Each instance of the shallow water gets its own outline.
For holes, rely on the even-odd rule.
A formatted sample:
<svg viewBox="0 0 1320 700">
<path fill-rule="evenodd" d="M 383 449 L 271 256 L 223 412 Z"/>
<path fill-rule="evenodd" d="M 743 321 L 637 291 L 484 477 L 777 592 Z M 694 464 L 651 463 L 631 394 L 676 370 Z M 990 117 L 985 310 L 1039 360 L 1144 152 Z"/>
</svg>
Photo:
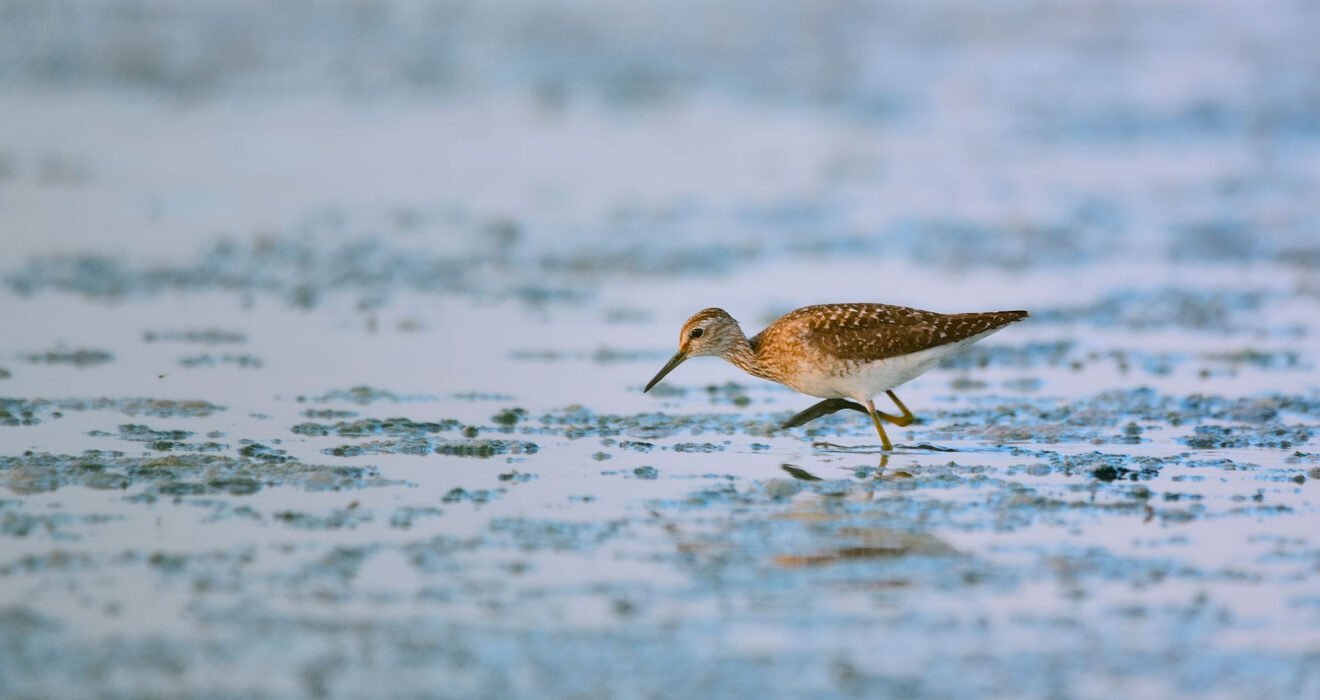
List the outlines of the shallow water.
<svg viewBox="0 0 1320 700">
<path fill-rule="evenodd" d="M 165 2 L 146 14 L 93 7 L 87 24 L 65 22 L 72 5 L 13 3 L 0 9 L 0 302 L 0 693 L 7 697 L 189 695 L 205 697 L 538 696 L 1310 697 L 1320 692 L 1320 231 L 1320 137 L 1313 8 L 1293 3 L 1075 4 L 1040 15 L 1033 4 L 753 11 L 640 3 L 631 15 L 590 2 L 568 9 L 529 0 L 510 10 L 429 11 L 406 1 L 312 11 L 296 2 L 212 10 Z M 681 321 L 706 305 L 727 308 L 750 332 L 801 304 L 866 299 L 951 311 L 1030 308 L 1033 318 L 992 336 L 897 392 L 921 420 L 890 433 L 899 449 L 885 455 L 868 421 L 849 411 L 786 431 L 777 424 L 815 401 L 708 359 L 686 363 L 647 395 L 640 389 L 672 353 Z M 690 33 L 689 11 L 705 26 L 750 21 L 739 34 Z M 748 36 L 784 39 L 789 48 L 769 53 Z"/>
</svg>

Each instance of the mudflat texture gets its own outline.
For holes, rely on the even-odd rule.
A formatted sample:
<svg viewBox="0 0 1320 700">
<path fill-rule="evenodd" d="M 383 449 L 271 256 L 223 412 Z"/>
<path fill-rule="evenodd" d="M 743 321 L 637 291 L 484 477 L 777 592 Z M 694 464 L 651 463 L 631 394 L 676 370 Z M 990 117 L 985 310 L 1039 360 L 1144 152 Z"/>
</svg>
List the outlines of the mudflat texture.
<svg viewBox="0 0 1320 700">
<path fill-rule="evenodd" d="M 1320 698 L 1320 69 L 1320 4 L 1287 0 L 854 3 L 516 0 L 500 3 L 0 0 L 0 696 L 7 698 L 697 697 Z M 885 455 L 867 418 L 848 410 L 787 431 L 775 426 L 815 401 L 706 357 L 685 363 L 645 396 L 640 388 L 674 352 L 683 319 L 707 306 L 726 308 L 750 334 L 793 307 L 832 302 L 882 302 L 950 313 L 1025 308 L 1033 314 L 897 390 L 919 422 L 889 431 L 898 449 Z"/>
</svg>

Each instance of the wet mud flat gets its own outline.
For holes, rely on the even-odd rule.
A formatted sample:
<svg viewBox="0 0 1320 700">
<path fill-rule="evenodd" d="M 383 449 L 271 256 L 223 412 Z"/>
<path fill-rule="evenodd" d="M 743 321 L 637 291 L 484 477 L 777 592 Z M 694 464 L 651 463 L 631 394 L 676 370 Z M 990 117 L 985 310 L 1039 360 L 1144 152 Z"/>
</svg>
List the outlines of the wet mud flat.
<svg viewBox="0 0 1320 700">
<path fill-rule="evenodd" d="M 755 36 L 798 37 L 805 22 L 831 37 L 829 52 L 798 45 L 792 66 L 739 43 L 702 44 L 658 5 L 639 4 L 640 25 L 609 11 L 580 18 L 529 0 L 530 26 L 473 8 L 467 33 L 398 5 L 307 13 L 305 31 L 276 31 L 299 17 L 300 4 L 154 15 L 91 8 L 106 39 L 63 46 L 54 34 L 0 43 L 14 70 L 0 77 L 0 614 L 0 696 L 25 697 L 1267 697 L 1320 697 L 1320 220 L 1320 132 L 1315 125 L 1313 11 L 1290 3 L 1230 4 L 1039 16 L 1031 3 L 978 10 L 980 33 L 942 23 L 956 2 L 891 15 L 802 9 L 745 13 Z M 848 411 L 788 430 L 778 424 L 815 401 L 711 360 L 688 362 L 645 396 L 640 389 L 671 354 L 681 321 L 703 306 L 723 306 L 750 331 L 799 305 L 863 299 L 955 311 L 1028 308 L 1032 315 L 898 390 L 918 418 L 885 454 L 867 420 Z M 209 25 L 235 32 L 247 11 L 265 19 L 243 39 L 281 52 L 180 51 L 173 40 Z M 61 19 L 55 3 L 9 9 L 0 31 Z M 792 90 L 769 78 L 774 67 L 798 71 Z M 488 70 L 489 44 L 510 50 Z"/>
<path fill-rule="evenodd" d="M 224 412 L 199 416 L 169 412 L 86 435 L 109 446 L 73 454 L 25 451 L 0 457 L 0 532 L 6 540 L 4 622 L 7 689 L 17 696 L 99 689 L 128 696 L 160 689 L 209 696 L 349 695 L 380 691 L 424 695 L 647 693 L 662 685 L 677 693 L 744 694 L 768 689 L 807 694 L 980 694 L 1011 687 L 1029 695 L 1072 694 L 1083 679 L 1144 694 L 1249 693 L 1266 679 L 1287 690 L 1313 683 L 1317 505 L 1320 453 L 1307 431 L 1320 423 L 1318 399 L 1281 395 L 1226 402 L 1139 390 L 1030 409 L 1013 395 L 933 413 L 902 436 L 896 453 L 881 454 L 863 422 L 832 416 L 804 432 L 775 429 L 787 410 L 728 410 L 719 397 L 749 387 L 693 387 L 676 412 L 598 413 L 577 406 L 537 413 L 496 401 L 449 400 L 276 402 L 261 442 L 217 433 L 200 443 L 192 436 Z M 66 420 L 111 425 L 133 404 L 57 402 Z M 487 418 L 414 421 L 395 414 L 433 416 L 471 403 Z M 1230 444 L 1196 443 L 1212 424 L 1233 438 Z M 986 433 L 1008 413 L 1016 433 Z"/>
<path fill-rule="evenodd" d="M 442 312 L 408 311 L 409 325 L 367 324 L 360 309 L 335 310 L 337 291 L 309 311 L 274 291 L 192 296 L 181 314 L 156 293 L 113 302 L 56 291 L 6 293 L 7 308 L 88 307 L 106 323 L 136 329 L 94 348 L 102 363 L 50 362 L 47 357 L 90 355 L 60 344 L 84 319 L 18 336 L 0 409 L 0 532 L 4 690 L 15 697 L 97 693 L 128 697 L 157 691 L 202 696 L 332 697 L 376 693 L 435 697 L 734 694 L 964 696 L 1012 691 L 1026 696 L 1307 694 L 1315 685 L 1320 461 L 1320 402 L 1311 350 L 1291 341 L 1315 329 L 1257 315 L 1261 304 L 1225 309 L 1195 290 L 1159 288 L 1136 299 L 1179 298 L 1176 308 L 1197 310 L 1156 325 L 1125 304 L 1093 303 L 1088 311 L 1040 308 L 1036 322 L 987 341 L 901 391 L 921 421 L 891 434 L 899 449 L 886 455 L 864 418 L 839 413 L 790 431 L 777 426 L 810 399 L 711 364 L 692 363 L 650 395 L 639 394 L 683 315 L 676 303 L 641 322 L 596 300 L 550 305 L 507 302 L 494 312 L 524 331 L 451 360 L 464 371 L 425 371 L 453 333 L 449 318 L 481 298 L 439 299 Z M 1314 309 L 1320 299 L 1266 284 L 1251 293 Z M 224 352 L 262 358 L 262 363 L 192 363 L 187 358 Z M 406 289 L 370 312 L 383 315 L 428 296 Z M 597 334 L 568 343 L 559 322 Z M 188 325 L 198 316 L 222 320 L 220 328 Z"/>
</svg>

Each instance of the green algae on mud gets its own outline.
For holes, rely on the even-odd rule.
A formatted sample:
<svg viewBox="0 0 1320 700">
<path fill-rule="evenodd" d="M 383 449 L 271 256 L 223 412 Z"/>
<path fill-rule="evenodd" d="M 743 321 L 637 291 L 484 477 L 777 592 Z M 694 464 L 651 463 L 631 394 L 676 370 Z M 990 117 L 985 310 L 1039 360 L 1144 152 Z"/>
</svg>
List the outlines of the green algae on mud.
<svg viewBox="0 0 1320 700">
<path fill-rule="evenodd" d="M 117 451 L 89 450 L 80 455 L 58 455 L 46 453 L 28 453 L 18 456 L 0 456 L 0 486 L 20 495 L 52 491 L 72 485 L 101 489 L 127 489 L 144 485 L 147 493 L 174 495 L 228 494 L 245 495 L 270 486 L 285 486 L 309 490 L 337 490 L 394 485 L 400 482 L 383 478 L 374 466 L 332 466 L 308 464 L 284 456 L 277 460 L 263 459 L 260 453 L 236 457 L 214 454 L 175 454 L 157 457 L 128 457 Z"/>
<path fill-rule="evenodd" d="M 242 344 L 248 342 L 248 337 L 245 333 L 217 328 L 203 328 L 201 329 L 173 330 L 148 330 L 143 335 L 143 340 L 148 343 L 165 342 L 176 342 L 207 345 L 234 344 Z"/>
<path fill-rule="evenodd" d="M 349 457 L 367 454 L 400 454 L 422 456 L 430 454 L 464 457 L 489 458 L 506 454 L 520 455 L 537 453 L 539 449 L 538 443 L 527 441 L 487 439 L 449 440 L 440 438 L 413 437 L 395 440 L 375 441 L 325 448 L 321 453 L 341 457 Z"/>
<path fill-rule="evenodd" d="M 322 235 L 294 232 L 259 236 L 250 241 L 224 240 L 183 263 L 140 265 L 107 255 L 50 255 L 29 261 L 23 268 L 6 276 L 8 287 L 22 297 L 45 291 L 71 292 L 93 299 L 143 298 L 166 293 L 220 291 L 273 296 L 296 308 L 313 308 L 334 292 L 361 294 L 376 304 L 398 293 L 455 294 L 517 299 L 527 304 L 563 303 L 579 305 L 594 295 L 578 281 L 625 275 L 708 274 L 788 255 L 898 251 L 917 263 L 944 269 L 964 269 L 970 266 L 1012 269 L 1098 261 L 1114 255 L 1111 234 L 1091 232 L 1088 244 L 1078 247 L 1078 230 L 1064 225 L 1056 229 L 996 230 L 989 237 L 982 226 L 963 221 L 908 221 L 877 237 L 836 236 L 804 248 L 796 229 L 775 218 L 778 236 L 752 242 L 738 240 L 702 245 L 687 237 L 649 236 L 643 244 L 601 238 L 570 253 L 525 254 L 516 259 L 519 265 L 564 278 L 557 283 L 530 285 L 518 278 L 481 273 L 508 267 L 510 248 L 472 245 L 466 250 L 436 251 L 401 245 L 382 238 L 329 236 L 345 223 L 316 222 L 308 226 Z M 1221 328 L 1230 322 L 1229 315 L 1252 310 L 1261 300 L 1165 289 L 1139 300 L 1116 296 L 1092 306 L 1041 311 L 1041 319 L 1048 321 L 1089 317 L 1102 324 L 1148 325 L 1159 314 L 1189 328 Z M 478 241 L 487 229 L 485 221 L 449 223 L 437 220 L 433 226 Z M 1016 239 L 1012 254 L 1004 257 L 1005 238 Z M 1127 312 L 1151 306 L 1150 315 L 1132 316 Z M 292 267 L 306 273 L 295 277 L 284 273 Z"/>
<path fill-rule="evenodd" d="M 969 370 L 993 367 L 1030 369 L 1047 368 L 1066 368 L 1079 375 L 1096 367 L 1113 367 L 1123 374 L 1138 371 L 1157 377 L 1166 377 L 1192 364 L 1198 365 L 1197 376 L 1202 379 L 1233 374 L 1243 368 L 1279 372 L 1303 372 L 1310 369 L 1297 352 L 1250 349 L 1232 353 L 1155 352 L 1131 348 L 1097 349 L 1084 350 L 1071 341 L 1041 342 L 1012 345 L 982 343 L 974 345 L 956 355 L 941 361 L 941 368 Z M 988 384 L 984 381 L 964 374 L 951 380 L 950 387 L 958 391 L 986 389 Z M 1020 391 L 1035 391 L 1043 385 L 1042 379 L 1030 377 L 1004 381 L 1003 386 Z"/>
<path fill-rule="evenodd" d="M 1216 289 L 1202 290 L 1172 287 L 1154 289 L 1124 289 L 1111 292 L 1099 300 L 1087 305 L 1044 307 L 1032 310 L 1033 323 L 1069 323 L 1084 322 L 1100 327 L 1121 327 L 1134 330 L 1174 328 L 1197 331 L 1219 331 L 1268 330 L 1259 327 L 1259 312 L 1264 304 L 1283 298 L 1281 294 L 1254 290 L 1241 291 Z"/>
<path fill-rule="evenodd" d="M 79 368 L 86 368 L 108 363 L 114 360 L 114 354 L 105 350 L 84 348 L 75 350 L 51 350 L 40 353 L 31 353 L 23 355 L 23 359 L 32 364 L 69 365 Z"/>
<path fill-rule="evenodd" d="M 368 418 L 332 423 L 303 422 L 292 427 L 291 432 L 313 438 L 327 436 L 352 437 L 384 436 L 394 438 L 328 447 L 320 451 L 325 454 L 340 457 L 352 457 L 367 454 L 400 454 L 421 456 L 431 454 L 466 457 L 487 458 L 507 454 L 535 454 L 539 448 L 536 442 L 499 439 L 477 439 L 478 429 L 474 426 L 463 426 L 459 421 L 450 419 L 434 422 L 419 422 L 403 417 L 381 419 Z M 495 415 L 492 420 L 507 430 L 527 413 L 522 408 Z M 464 437 L 455 439 L 436 437 L 437 433 L 461 430 Z"/>
<path fill-rule="evenodd" d="M 174 417 L 198 418 L 210 416 L 226 409 L 207 401 L 139 398 L 57 399 L 29 399 L 0 397 L 0 425 L 36 425 L 46 419 L 63 417 L 61 411 L 85 411 L 108 410 L 118 411 L 133 416 Z"/>
<path fill-rule="evenodd" d="M 407 418 L 397 417 L 382 419 L 361 419 L 349 422 L 344 420 L 333 424 L 309 422 L 300 423 L 291 428 L 293 433 L 309 436 L 322 436 L 337 435 L 343 437 L 360 437 L 374 435 L 405 436 L 416 436 L 454 430 L 462 426 L 458 420 L 448 420 L 437 422 L 416 422 Z"/>
<path fill-rule="evenodd" d="M 952 409 L 937 408 L 923 412 L 921 423 L 935 426 L 926 435 L 937 440 L 984 439 L 999 443 L 1024 442 L 1049 443 L 1108 443 L 1131 444 L 1142 441 L 1142 433 L 1149 428 L 1172 428 L 1189 425 L 1196 431 L 1186 444 L 1196 447 L 1233 446 L 1284 447 L 1306 443 L 1314 431 L 1303 425 L 1283 425 L 1281 420 L 1320 420 L 1320 398 L 1312 395 L 1268 395 L 1234 398 L 1196 394 L 1181 396 L 1163 394 L 1148 388 L 1102 392 L 1093 396 L 1071 400 L 1044 398 L 1031 400 L 991 398 L 975 401 L 971 406 Z M 1200 425 L 1208 421 L 1235 423 L 1231 430 Z M 1225 437 L 1217 444 L 1209 435 L 1222 433 Z"/>
<path fill-rule="evenodd" d="M 309 400 L 321 403 L 349 402 L 360 404 L 368 404 L 380 401 L 398 402 L 434 400 L 438 397 L 425 395 L 401 394 L 378 388 L 365 385 L 358 385 L 345 389 L 337 389 L 331 390 L 320 396 L 309 399 L 303 396 L 296 398 L 301 403 Z"/>
<path fill-rule="evenodd" d="M 184 440 L 192 436 L 194 432 L 182 430 L 167 430 L 153 429 L 148 426 L 139 424 L 125 424 L 119 426 L 117 432 L 98 430 L 89 431 L 87 435 L 94 437 L 108 437 L 126 441 L 147 443 L 149 449 L 157 451 L 216 452 L 227 449 L 228 445 L 211 441 L 199 443 L 185 443 Z"/>
<path fill-rule="evenodd" d="M 264 363 L 260 358 L 249 354 L 223 353 L 223 354 L 206 353 L 204 354 L 185 357 L 179 359 L 178 364 L 182 367 L 190 369 L 205 368 L 228 365 L 244 369 L 260 369 Z"/>
<path fill-rule="evenodd" d="M 1199 425 L 1194 428 L 1193 434 L 1179 438 L 1179 442 L 1196 449 L 1206 449 L 1256 447 L 1286 449 L 1307 443 L 1315 433 L 1316 427 L 1304 425 L 1285 425 L 1275 422 L 1257 426 L 1235 425 L 1231 426 L 1213 425 Z"/>
<path fill-rule="evenodd" d="M 1018 344 L 976 343 L 951 356 L 941 360 L 939 366 L 947 369 L 956 368 L 961 369 L 982 368 L 994 366 L 1028 368 L 1051 367 L 1064 365 L 1070 362 L 1076 362 L 1073 355 L 1077 345 L 1074 341 L 1061 340 L 1046 342 L 1029 342 Z"/>
<path fill-rule="evenodd" d="M 928 407 L 920 410 L 914 431 L 931 440 L 985 440 L 995 444 L 1019 442 L 1137 444 L 1149 439 L 1143 436 L 1151 430 L 1218 422 L 1232 423 L 1233 440 L 1224 439 L 1224 446 L 1274 447 L 1306 443 L 1315 431 L 1295 422 L 1320 420 L 1320 398 L 1309 395 L 1273 394 L 1234 398 L 1201 394 L 1171 395 L 1147 388 L 1108 391 L 1077 399 L 986 396 L 973 398 L 957 408 Z M 802 428 L 782 429 L 779 424 L 792 413 L 642 413 L 629 415 L 598 413 L 581 406 L 568 406 L 522 422 L 518 430 L 526 434 L 553 434 L 575 439 L 586 437 L 631 437 L 619 446 L 644 452 L 656 446 L 648 440 L 685 434 L 706 434 L 756 436 L 798 435 L 810 438 L 828 434 L 841 435 L 864 431 L 865 424 L 848 415 L 829 415 Z M 1207 427 L 1202 433 L 1220 432 Z"/>
<path fill-rule="evenodd" d="M 761 436 L 779 434 L 779 422 L 764 414 L 733 414 L 711 413 L 682 414 L 651 412 L 630 415 L 612 414 L 600 414 L 581 406 L 570 406 L 543 414 L 520 429 L 525 433 L 562 435 L 569 438 L 630 436 L 644 441 L 689 432 L 693 434 L 710 433 L 727 435 L 740 434 Z"/>
<path fill-rule="evenodd" d="M 527 415 L 527 411 L 522 408 L 514 408 L 510 409 L 505 409 L 490 418 L 497 425 L 508 427 L 512 426 L 525 419 Z"/>
<path fill-rule="evenodd" d="M 64 512 L 47 512 L 43 513 L 21 512 L 21 500 L 0 499 L 0 536 L 17 537 L 27 537 L 33 535 L 45 535 L 57 539 L 76 539 L 76 535 L 70 534 L 72 530 L 89 526 L 93 527 L 114 520 L 121 520 L 124 516 L 112 516 L 100 514 L 75 514 Z"/>
<path fill-rule="evenodd" d="M 394 249 L 377 239 L 361 239 L 330 246 L 295 233 L 291 236 L 263 236 L 249 243 L 225 240 L 202 252 L 192 263 L 142 266 L 107 256 L 83 255 L 56 255 L 33 260 L 22 270 L 7 276 L 8 285 L 16 294 L 29 295 L 48 290 L 72 292 L 91 298 L 145 297 L 163 293 L 216 290 L 273 295 L 296 307 L 313 308 L 326 293 L 339 289 L 366 290 L 382 295 L 403 287 L 416 291 L 456 291 L 470 287 L 464 256 L 418 255 L 418 251 Z M 285 274 L 291 268 L 320 270 L 317 274 L 293 276 Z"/>
</svg>

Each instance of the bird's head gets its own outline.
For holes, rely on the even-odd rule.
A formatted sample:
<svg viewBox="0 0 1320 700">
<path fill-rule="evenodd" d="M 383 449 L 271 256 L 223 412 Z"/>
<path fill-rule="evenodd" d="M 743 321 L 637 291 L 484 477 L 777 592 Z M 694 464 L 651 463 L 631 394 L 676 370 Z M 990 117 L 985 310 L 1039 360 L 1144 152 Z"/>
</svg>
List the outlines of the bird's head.
<svg viewBox="0 0 1320 700">
<path fill-rule="evenodd" d="M 707 308 L 695 314 L 685 322 L 680 333 L 678 351 L 646 386 L 644 392 L 648 391 L 671 371 L 688 358 L 700 356 L 722 356 L 728 353 L 740 339 L 745 343 L 745 338 L 737 322 L 724 310 L 717 308 Z"/>
</svg>

